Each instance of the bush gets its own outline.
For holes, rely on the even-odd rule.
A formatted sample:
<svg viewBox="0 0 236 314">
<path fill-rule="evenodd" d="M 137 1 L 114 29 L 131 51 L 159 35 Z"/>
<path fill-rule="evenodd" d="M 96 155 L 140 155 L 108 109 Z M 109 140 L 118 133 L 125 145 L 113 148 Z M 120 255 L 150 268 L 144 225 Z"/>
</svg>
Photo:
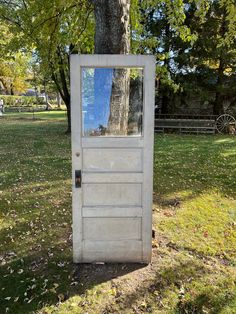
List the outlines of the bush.
<svg viewBox="0 0 236 314">
<path fill-rule="evenodd" d="M 41 99 L 34 96 L 22 96 L 4 95 L 0 95 L 0 99 L 3 99 L 4 103 L 4 107 L 7 108 L 15 107 L 20 108 L 27 107 L 31 107 L 39 105 L 45 105 L 45 103 L 43 99 L 41 97 Z"/>
</svg>

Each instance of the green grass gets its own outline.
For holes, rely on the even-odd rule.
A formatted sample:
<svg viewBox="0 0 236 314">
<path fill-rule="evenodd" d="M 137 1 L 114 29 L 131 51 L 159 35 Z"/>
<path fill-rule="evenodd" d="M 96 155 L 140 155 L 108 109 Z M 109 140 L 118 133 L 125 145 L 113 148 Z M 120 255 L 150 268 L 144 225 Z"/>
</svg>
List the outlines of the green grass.
<svg viewBox="0 0 236 314">
<path fill-rule="evenodd" d="M 236 313 L 236 163 L 236 136 L 198 136 L 158 135 L 155 139 L 154 174 L 154 225 L 156 232 L 156 238 L 153 242 L 153 263 L 145 267 L 133 264 L 109 265 L 72 265 L 71 234 L 71 168 L 70 137 L 66 134 L 65 112 L 37 113 L 36 120 L 32 120 L 32 113 L 8 114 L 0 120 L 0 251 L 0 313 L 26 314 L 31 313 L 162 313 L 218 313 L 227 314 Z"/>
<path fill-rule="evenodd" d="M 4 119 L 12 119 L 17 120 L 15 119 L 28 120 L 40 120 L 57 119 L 64 120 L 66 116 L 66 111 L 64 110 L 59 110 L 61 111 L 55 110 L 50 110 L 52 111 L 26 112 L 8 112 L 4 113 Z"/>
<path fill-rule="evenodd" d="M 165 204 L 170 205 L 176 202 L 178 206 L 168 206 L 171 213 L 167 214 L 168 218 L 163 218 L 160 224 L 157 223 L 157 227 L 166 236 L 180 247 L 191 249 L 203 254 L 214 255 L 223 255 L 229 258 L 231 262 L 236 264 L 235 248 L 236 242 L 236 227 L 234 224 L 236 220 L 236 137 L 210 136 L 185 136 L 181 137 L 172 135 L 156 138 L 155 147 L 155 171 L 161 177 L 156 176 L 154 183 L 154 189 L 156 193 L 156 199 L 161 205 Z"/>
</svg>

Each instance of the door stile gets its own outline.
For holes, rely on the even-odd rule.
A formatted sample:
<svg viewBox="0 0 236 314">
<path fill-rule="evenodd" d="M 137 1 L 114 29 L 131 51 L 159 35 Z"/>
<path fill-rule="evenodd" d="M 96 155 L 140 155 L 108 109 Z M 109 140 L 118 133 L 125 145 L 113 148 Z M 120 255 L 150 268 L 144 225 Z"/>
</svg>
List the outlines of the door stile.
<svg viewBox="0 0 236 314">
<path fill-rule="evenodd" d="M 144 136 L 143 157 L 143 187 L 142 191 L 143 195 L 143 210 L 142 229 L 143 251 L 143 262 L 148 264 L 151 260 L 152 244 L 152 214 L 153 192 L 153 156 L 154 134 L 154 96 L 155 90 L 154 86 L 155 82 L 155 59 L 152 55 L 146 61 L 144 69 L 144 122 L 143 131 Z"/>
<path fill-rule="evenodd" d="M 82 149 L 81 132 L 82 128 L 81 109 L 81 96 L 80 64 L 77 59 L 72 57 L 71 60 L 70 74 L 71 78 L 71 122 L 72 130 L 71 134 L 72 158 L 72 215 L 73 222 L 72 224 L 73 234 L 73 260 L 76 264 L 82 260 L 82 194 L 82 183 L 80 188 L 75 188 L 75 170 L 82 170 Z"/>
</svg>

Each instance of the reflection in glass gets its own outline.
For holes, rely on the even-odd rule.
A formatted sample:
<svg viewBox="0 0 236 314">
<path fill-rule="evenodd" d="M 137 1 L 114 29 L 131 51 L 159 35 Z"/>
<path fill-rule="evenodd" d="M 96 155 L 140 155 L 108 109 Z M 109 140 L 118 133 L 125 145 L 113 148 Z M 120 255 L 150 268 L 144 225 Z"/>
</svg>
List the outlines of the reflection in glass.
<svg viewBox="0 0 236 314">
<path fill-rule="evenodd" d="M 143 68 L 82 68 L 82 104 L 83 120 L 83 136 L 114 136 L 141 135 L 142 133 L 143 96 Z"/>
</svg>

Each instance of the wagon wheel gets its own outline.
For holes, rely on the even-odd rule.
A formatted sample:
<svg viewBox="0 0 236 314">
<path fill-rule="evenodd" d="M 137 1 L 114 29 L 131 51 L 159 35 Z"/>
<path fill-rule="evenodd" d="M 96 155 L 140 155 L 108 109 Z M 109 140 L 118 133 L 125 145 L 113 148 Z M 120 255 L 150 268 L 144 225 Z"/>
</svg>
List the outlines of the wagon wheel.
<svg viewBox="0 0 236 314">
<path fill-rule="evenodd" d="M 216 128 L 219 133 L 224 133 L 222 134 L 229 133 L 230 133 L 231 129 L 234 130 L 236 129 L 236 121 L 234 117 L 228 114 L 221 114 L 216 120 Z"/>
</svg>

